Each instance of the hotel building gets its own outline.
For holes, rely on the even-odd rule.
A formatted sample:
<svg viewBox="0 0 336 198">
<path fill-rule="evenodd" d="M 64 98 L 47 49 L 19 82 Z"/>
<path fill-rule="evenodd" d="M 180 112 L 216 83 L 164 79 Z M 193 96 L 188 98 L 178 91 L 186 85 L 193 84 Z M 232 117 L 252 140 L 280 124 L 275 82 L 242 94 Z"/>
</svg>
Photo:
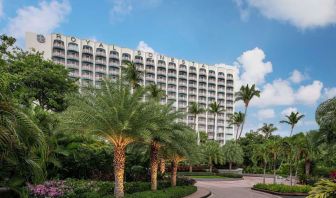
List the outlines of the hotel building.
<svg viewBox="0 0 336 198">
<path fill-rule="evenodd" d="M 72 77 L 78 78 L 82 87 L 88 84 L 99 86 L 103 78 L 118 79 L 121 74 L 121 65 L 123 65 L 123 61 L 133 61 L 143 76 L 141 84 L 146 85 L 153 83 L 157 84 L 161 89 L 166 91 L 166 97 L 162 99 L 162 103 L 173 102 L 176 109 L 186 112 L 188 111 L 188 106 L 191 102 L 195 102 L 206 109 L 212 102 L 217 101 L 227 111 L 219 114 L 214 123 L 214 115 L 208 112 L 199 115 L 196 124 L 196 130 L 207 132 L 209 139 L 214 139 L 223 144 L 227 141 L 234 138 L 234 128 L 228 125 L 228 120 L 234 111 L 234 82 L 235 70 L 222 66 L 213 66 L 192 61 L 170 57 L 156 53 L 146 52 L 124 48 L 95 41 L 57 34 L 43 35 L 30 32 L 26 34 L 26 48 L 29 50 L 34 49 L 43 53 L 45 59 L 53 60 L 56 63 L 61 64 L 68 68 Z M 194 124 L 194 117 L 188 114 L 184 119 L 180 120 L 191 126 Z"/>
</svg>

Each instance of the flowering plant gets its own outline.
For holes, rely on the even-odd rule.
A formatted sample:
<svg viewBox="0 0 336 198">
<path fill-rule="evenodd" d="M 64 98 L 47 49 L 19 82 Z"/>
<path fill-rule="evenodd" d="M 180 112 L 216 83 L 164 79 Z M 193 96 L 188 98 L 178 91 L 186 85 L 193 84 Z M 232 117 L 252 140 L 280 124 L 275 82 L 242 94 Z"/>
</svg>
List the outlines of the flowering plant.
<svg viewBox="0 0 336 198">
<path fill-rule="evenodd" d="M 330 177 L 332 180 L 332 181 L 336 183 L 336 170 L 332 171 L 331 170 Z"/>
<path fill-rule="evenodd" d="M 67 187 L 64 183 L 64 181 L 47 181 L 42 184 L 34 185 L 27 183 L 29 193 L 33 196 L 38 198 L 47 197 L 54 198 L 59 197 L 64 195 L 64 193 L 71 191 L 71 188 Z"/>
</svg>

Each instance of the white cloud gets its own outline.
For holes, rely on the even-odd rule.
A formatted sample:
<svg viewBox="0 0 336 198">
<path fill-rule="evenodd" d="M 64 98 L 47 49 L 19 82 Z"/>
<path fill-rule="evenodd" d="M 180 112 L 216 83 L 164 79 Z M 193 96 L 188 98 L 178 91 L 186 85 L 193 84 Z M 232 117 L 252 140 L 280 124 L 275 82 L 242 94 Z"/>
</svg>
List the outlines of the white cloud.
<svg viewBox="0 0 336 198">
<path fill-rule="evenodd" d="M 299 83 L 306 79 L 306 76 L 299 71 L 298 70 L 294 70 L 291 74 L 290 78 L 289 79 L 294 83 Z"/>
<path fill-rule="evenodd" d="M 138 48 L 136 49 L 141 51 L 154 53 L 155 52 L 153 48 L 151 47 L 146 43 L 144 41 L 140 41 L 137 47 Z"/>
<path fill-rule="evenodd" d="M 321 96 L 321 92 L 323 87 L 323 83 L 319 81 L 315 80 L 312 84 L 300 87 L 296 94 L 296 98 L 297 102 L 309 105 L 312 105 L 316 103 L 317 101 Z"/>
<path fill-rule="evenodd" d="M 328 99 L 335 97 L 336 97 L 336 87 L 332 87 L 334 88 L 325 88 L 324 91 L 324 97 Z"/>
<path fill-rule="evenodd" d="M 278 80 L 274 80 L 272 83 L 268 83 L 264 85 L 259 98 L 252 99 L 251 104 L 252 105 L 262 107 L 272 106 L 283 105 L 290 105 L 294 103 L 295 101 L 295 94 L 289 82 L 285 80 L 279 79 Z"/>
<path fill-rule="evenodd" d="M 282 117 L 283 116 L 290 115 L 292 111 L 293 112 L 295 112 L 293 113 L 298 112 L 297 108 L 293 107 L 289 107 L 285 109 L 281 112 Z"/>
<path fill-rule="evenodd" d="M 240 80 L 242 84 L 261 84 L 265 82 L 265 76 L 270 73 L 272 72 L 272 63 L 270 62 L 264 62 L 265 56 L 266 58 L 264 51 L 258 48 L 254 48 L 254 49 L 246 51 L 239 57 L 237 58 L 237 62 L 235 63 L 238 67 L 242 69 L 242 73 L 240 77 Z"/>
<path fill-rule="evenodd" d="M 116 23 L 122 21 L 124 18 L 132 13 L 132 11 L 138 8 L 143 9 L 147 9 L 152 8 L 158 6 L 161 2 L 163 0 L 110 0 L 112 6 L 110 10 L 110 16 L 112 23 Z"/>
<path fill-rule="evenodd" d="M 333 24 L 336 24 L 336 0 L 273 0 L 247 0 L 248 6 L 258 9 L 262 15 L 268 18 L 287 22 L 301 29 L 314 28 L 318 27 L 322 27 Z"/>
<path fill-rule="evenodd" d="M 10 18 L 7 27 L 5 27 L 5 31 L 12 36 L 18 39 L 23 39 L 25 35 L 25 32 L 30 31 L 44 34 L 51 33 L 55 29 L 59 27 L 61 23 L 65 20 L 67 15 L 71 12 L 71 6 L 67 0 L 61 1 L 54 0 L 50 2 L 41 1 L 37 7 L 33 6 L 29 6 L 21 8 L 16 11 L 16 15 L 14 18 Z"/>
<path fill-rule="evenodd" d="M 241 20 L 246 21 L 248 20 L 249 16 L 250 12 L 249 14 L 249 10 L 247 6 L 246 8 L 247 4 L 246 5 L 245 1 L 241 0 L 234 0 L 234 1 L 236 4 L 240 13 L 240 16 Z"/>
<path fill-rule="evenodd" d="M 270 119 L 275 117 L 275 111 L 273 109 L 267 108 L 269 109 L 262 109 L 257 112 L 257 116 L 259 120 Z"/>
</svg>

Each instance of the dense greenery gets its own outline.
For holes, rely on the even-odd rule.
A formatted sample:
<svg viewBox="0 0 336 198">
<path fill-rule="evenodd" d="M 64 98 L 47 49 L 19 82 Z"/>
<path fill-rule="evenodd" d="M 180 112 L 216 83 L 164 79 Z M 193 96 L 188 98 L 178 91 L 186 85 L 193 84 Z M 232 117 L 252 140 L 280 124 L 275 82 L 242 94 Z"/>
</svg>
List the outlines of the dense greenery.
<svg viewBox="0 0 336 198">
<path fill-rule="evenodd" d="M 262 184 L 260 183 L 255 185 L 254 184 L 253 188 L 258 189 L 267 190 L 275 192 L 290 193 L 308 193 L 311 189 L 311 187 L 307 185 L 301 185 L 291 186 L 283 184 Z"/>
</svg>

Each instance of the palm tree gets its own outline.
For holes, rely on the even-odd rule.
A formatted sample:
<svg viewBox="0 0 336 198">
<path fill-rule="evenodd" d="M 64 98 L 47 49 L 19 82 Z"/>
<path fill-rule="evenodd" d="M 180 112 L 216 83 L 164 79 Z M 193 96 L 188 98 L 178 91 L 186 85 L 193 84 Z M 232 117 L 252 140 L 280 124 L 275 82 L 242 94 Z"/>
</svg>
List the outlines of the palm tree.
<svg viewBox="0 0 336 198">
<path fill-rule="evenodd" d="M 166 159 L 171 161 L 172 165 L 171 178 L 171 186 L 174 187 L 176 186 L 177 168 L 178 164 L 183 161 L 187 160 L 194 152 L 198 152 L 197 148 L 198 148 L 194 141 L 190 141 L 190 140 L 195 138 L 195 135 L 193 131 L 189 128 L 185 128 L 183 132 L 181 132 L 175 133 L 174 140 L 168 143 L 167 144 L 162 150 L 162 152 Z"/>
<path fill-rule="evenodd" d="M 273 164 L 273 182 L 275 185 L 276 181 L 276 162 L 282 150 L 281 149 L 281 142 L 277 140 L 271 140 L 273 141 L 268 141 L 266 144 L 266 146 L 270 155 L 272 156 Z"/>
<path fill-rule="evenodd" d="M 204 160 L 208 163 L 209 167 L 209 170 L 212 174 L 213 163 L 218 164 L 222 164 L 224 161 L 223 155 L 221 147 L 219 143 L 215 141 L 207 141 L 206 143 L 201 145 L 201 150 L 203 157 Z"/>
<path fill-rule="evenodd" d="M 227 163 L 229 163 L 229 167 L 230 171 L 232 168 L 232 163 L 239 164 L 243 163 L 243 158 L 244 154 L 242 149 L 239 144 L 234 143 L 236 142 L 230 141 L 228 142 L 226 142 L 224 146 L 222 148 L 224 160 Z"/>
<path fill-rule="evenodd" d="M 289 115 L 284 116 L 288 119 L 286 120 L 281 120 L 280 123 L 285 123 L 290 125 L 291 127 L 290 138 L 292 135 L 292 133 L 295 126 L 304 116 L 303 113 L 301 116 L 299 112 L 291 112 L 291 114 Z"/>
<path fill-rule="evenodd" d="M 258 161 L 260 159 L 262 161 L 263 165 L 263 183 L 265 183 L 266 173 L 266 169 L 268 162 L 269 158 L 268 151 L 268 147 L 267 149 L 266 144 L 255 144 L 253 150 L 252 159 Z"/>
<path fill-rule="evenodd" d="M 319 153 L 318 144 L 319 142 L 318 133 L 313 131 L 305 134 L 304 134 L 302 139 L 299 143 L 299 147 L 301 152 L 301 154 L 304 160 L 305 168 L 305 172 L 306 176 L 309 176 L 311 171 L 311 167 L 314 160 L 315 160 Z"/>
<path fill-rule="evenodd" d="M 260 128 L 257 131 L 262 133 L 265 138 L 266 139 L 268 139 L 271 135 L 272 137 L 272 133 L 277 130 L 277 127 L 276 127 L 272 124 L 263 123 L 265 124 Z"/>
<path fill-rule="evenodd" d="M 333 144 L 336 140 L 336 97 L 334 97 L 321 103 L 318 107 L 315 114 L 316 118 L 316 122 L 319 124 L 321 133 L 321 137 L 325 142 L 329 144 Z"/>
<path fill-rule="evenodd" d="M 153 108 L 153 104 L 140 99 L 145 95 L 145 90 L 141 87 L 130 92 L 130 86 L 120 81 L 114 83 L 110 81 L 103 81 L 102 85 L 100 89 L 89 89 L 80 95 L 74 96 L 72 98 L 70 107 L 65 111 L 61 117 L 62 122 L 65 130 L 90 133 L 104 139 L 109 142 L 114 146 L 114 168 L 115 182 L 114 195 L 118 198 L 124 196 L 124 181 L 125 153 L 126 147 L 130 144 L 148 135 L 148 131 L 158 128 L 157 120 L 157 115 L 156 108 Z"/>
<path fill-rule="evenodd" d="M 125 62 L 125 66 L 127 67 L 122 67 L 123 71 L 122 72 L 124 80 L 126 80 L 131 86 L 131 91 L 133 94 L 133 90 L 140 86 L 139 82 L 142 80 L 141 76 L 141 72 L 138 71 L 134 62 L 126 61 Z"/>
<path fill-rule="evenodd" d="M 198 115 L 203 113 L 206 111 L 195 102 L 191 102 L 191 104 L 190 104 L 188 109 L 188 113 L 193 115 L 194 117 L 194 129 L 197 133 L 197 145 L 201 144 L 200 143 L 200 135 L 198 129 L 197 131 L 196 122 L 197 118 L 198 120 Z"/>
<path fill-rule="evenodd" d="M 161 89 L 155 84 L 151 84 L 146 87 L 146 88 L 148 92 L 147 94 L 149 97 L 150 98 L 157 102 L 159 102 L 161 98 L 165 97 L 166 95 L 165 96 L 165 91 L 164 91 Z"/>
<path fill-rule="evenodd" d="M 229 126 L 233 126 L 232 125 L 236 126 L 236 132 L 235 139 L 237 142 L 239 130 L 241 125 L 242 125 L 243 122 L 245 117 L 243 113 L 239 111 L 240 112 L 236 112 L 230 117 L 229 122 Z"/>
<path fill-rule="evenodd" d="M 216 129 L 217 131 L 216 126 L 217 118 L 218 114 L 222 113 L 226 110 L 225 109 L 221 107 L 220 103 L 218 103 L 215 101 L 209 105 L 209 107 L 208 111 L 213 114 L 213 120 L 214 118 L 213 125 L 213 130 L 214 136 L 214 140 L 216 140 L 217 135 L 216 133 Z"/>
<path fill-rule="evenodd" d="M 245 86 L 241 86 L 240 90 L 236 93 L 236 97 L 235 101 L 241 101 L 244 103 L 245 109 L 244 114 L 244 118 L 241 126 L 241 130 L 239 134 L 238 139 L 239 139 L 243 131 L 244 124 L 246 120 L 247 110 L 249 104 L 251 100 L 255 97 L 260 97 L 260 91 L 255 88 L 255 84 L 253 84 L 250 88 L 248 84 Z"/>
</svg>

